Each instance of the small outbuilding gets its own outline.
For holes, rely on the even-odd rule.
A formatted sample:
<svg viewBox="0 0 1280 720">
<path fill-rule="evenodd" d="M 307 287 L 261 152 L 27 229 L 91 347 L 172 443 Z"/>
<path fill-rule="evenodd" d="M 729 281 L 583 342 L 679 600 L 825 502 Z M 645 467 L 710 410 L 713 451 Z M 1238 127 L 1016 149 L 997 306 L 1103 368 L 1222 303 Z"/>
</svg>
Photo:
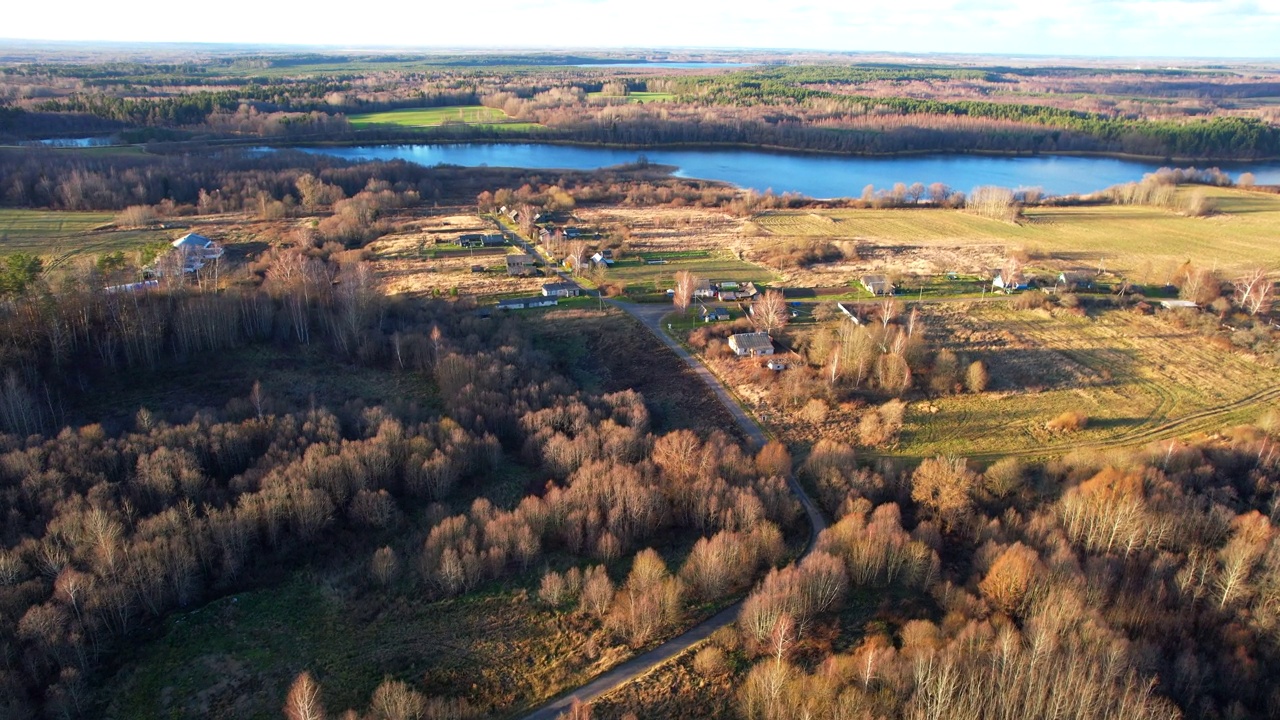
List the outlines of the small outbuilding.
<svg viewBox="0 0 1280 720">
<path fill-rule="evenodd" d="M 504 299 L 498 302 L 498 308 L 504 310 L 512 310 L 545 307 L 558 305 L 558 297 L 551 297 L 537 296 L 533 297 Z"/>
</svg>

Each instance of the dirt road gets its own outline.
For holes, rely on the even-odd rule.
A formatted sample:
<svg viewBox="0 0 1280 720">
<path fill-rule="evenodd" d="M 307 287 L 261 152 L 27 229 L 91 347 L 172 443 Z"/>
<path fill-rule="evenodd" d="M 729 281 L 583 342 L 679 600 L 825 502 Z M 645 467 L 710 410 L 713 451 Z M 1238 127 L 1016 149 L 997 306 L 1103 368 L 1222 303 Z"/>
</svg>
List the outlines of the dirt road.
<svg viewBox="0 0 1280 720">
<path fill-rule="evenodd" d="M 689 630 L 654 649 L 634 658 L 599 676 L 587 684 L 560 696 L 525 716 L 523 720 L 552 720 L 570 708 L 574 700 L 587 703 L 643 675 L 699 644 L 717 630 L 734 622 L 741 607 L 740 600 Z M 690 366 L 729 411 L 745 435 L 757 449 L 767 442 L 766 434 L 732 397 L 728 391 L 708 368 L 667 335 L 661 324 L 662 319 L 672 308 L 664 304 L 643 304 L 608 301 L 613 305 L 636 318 Z M 788 484 L 803 506 L 810 528 L 810 539 L 803 555 L 810 553 L 819 532 L 827 527 L 826 521 L 813 501 L 793 477 L 788 477 Z"/>
</svg>

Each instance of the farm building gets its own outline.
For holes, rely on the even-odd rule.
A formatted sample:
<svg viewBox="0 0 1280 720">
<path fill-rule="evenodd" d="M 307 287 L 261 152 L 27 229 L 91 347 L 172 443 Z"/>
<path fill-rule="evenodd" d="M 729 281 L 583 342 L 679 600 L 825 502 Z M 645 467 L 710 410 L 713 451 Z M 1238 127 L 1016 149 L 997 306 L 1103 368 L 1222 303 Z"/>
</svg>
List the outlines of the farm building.
<svg viewBox="0 0 1280 720">
<path fill-rule="evenodd" d="M 553 306 L 558 305 L 558 297 L 552 297 L 534 296 L 536 297 L 516 298 L 508 299 L 499 301 L 498 308 L 504 310 L 510 310 Z"/>
<path fill-rule="evenodd" d="M 509 275 L 516 276 L 529 274 L 533 272 L 535 266 L 533 257 L 527 254 L 518 253 L 516 254 L 507 254 L 506 259 L 507 271 Z"/>
<path fill-rule="evenodd" d="M 894 291 L 894 287 L 886 275 L 864 275 L 861 279 L 861 284 L 867 291 L 876 296 L 887 295 L 892 295 Z"/>
<path fill-rule="evenodd" d="M 773 342 L 767 332 L 754 332 L 752 333 L 741 333 L 730 336 L 729 345 L 736 355 L 741 357 L 746 356 L 754 357 L 774 354 Z"/>
<path fill-rule="evenodd" d="M 694 297 L 699 297 L 708 298 L 716 296 L 716 291 L 709 280 L 698 277 L 692 293 Z"/>
<path fill-rule="evenodd" d="M 736 290 L 732 290 L 720 289 L 717 294 L 717 298 L 721 301 L 734 301 L 738 299 L 739 295 Z"/>
<path fill-rule="evenodd" d="M 582 289 L 577 284 L 570 282 L 559 282 L 557 283 L 547 283 L 542 286 L 542 295 L 549 297 L 578 297 Z"/>
<path fill-rule="evenodd" d="M 1002 270 L 993 270 L 992 288 L 1002 290 L 1007 293 L 1016 290 L 1026 290 L 1029 286 L 1027 280 L 1021 271 L 1006 272 Z"/>
<path fill-rule="evenodd" d="M 760 294 L 753 282 L 745 282 L 741 286 L 737 291 L 738 299 L 753 299 Z"/>
</svg>

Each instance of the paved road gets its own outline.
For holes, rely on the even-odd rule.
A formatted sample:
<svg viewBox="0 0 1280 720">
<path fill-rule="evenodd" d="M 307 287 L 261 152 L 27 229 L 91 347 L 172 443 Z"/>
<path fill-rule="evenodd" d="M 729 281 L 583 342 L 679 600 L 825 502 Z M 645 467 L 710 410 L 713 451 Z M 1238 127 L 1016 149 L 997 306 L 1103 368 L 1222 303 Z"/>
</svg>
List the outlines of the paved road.
<svg viewBox="0 0 1280 720">
<path fill-rule="evenodd" d="M 552 720 L 569 708 L 575 699 L 585 704 L 649 672 L 700 643 L 717 630 L 736 621 L 742 602 L 738 601 L 686 632 L 650 651 L 634 658 L 599 676 L 587 684 L 560 696 L 525 716 L 523 720 Z M 687 363 L 715 394 L 730 413 L 751 443 L 758 448 L 768 440 L 759 425 L 744 411 L 710 370 L 671 338 L 662 329 L 662 318 L 673 309 L 669 305 L 625 303 L 609 300 L 611 304 L 636 318 Z M 828 526 L 816 505 L 792 475 L 787 482 L 804 508 L 810 527 L 810 538 L 804 554 L 811 552 L 818 534 Z"/>
</svg>

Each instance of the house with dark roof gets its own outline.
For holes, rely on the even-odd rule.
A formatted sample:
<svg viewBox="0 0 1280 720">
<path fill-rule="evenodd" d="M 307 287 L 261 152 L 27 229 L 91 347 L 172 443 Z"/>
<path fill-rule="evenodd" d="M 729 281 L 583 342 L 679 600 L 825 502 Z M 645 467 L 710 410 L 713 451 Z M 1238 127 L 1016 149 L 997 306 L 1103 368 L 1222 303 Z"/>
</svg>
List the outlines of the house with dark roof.
<svg viewBox="0 0 1280 720">
<path fill-rule="evenodd" d="M 581 289 L 577 284 L 570 282 L 556 282 L 542 285 L 542 295 L 549 297 L 576 297 L 580 295 Z"/>
<path fill-rule="evenodd" d="M 894 287 L 886 275 L 863 275 L 860 281 L 862 286 L 870 293 L 877 296 L 892 295 L 894 292 Z"/>
<path fill-rule="evenodd" d="M 505 255 L 508 275 L 518 276 L 531 274 L 535 268 L 535 263 L 534 259 L 531 255 L 519 253 Z"/>
</svg>

